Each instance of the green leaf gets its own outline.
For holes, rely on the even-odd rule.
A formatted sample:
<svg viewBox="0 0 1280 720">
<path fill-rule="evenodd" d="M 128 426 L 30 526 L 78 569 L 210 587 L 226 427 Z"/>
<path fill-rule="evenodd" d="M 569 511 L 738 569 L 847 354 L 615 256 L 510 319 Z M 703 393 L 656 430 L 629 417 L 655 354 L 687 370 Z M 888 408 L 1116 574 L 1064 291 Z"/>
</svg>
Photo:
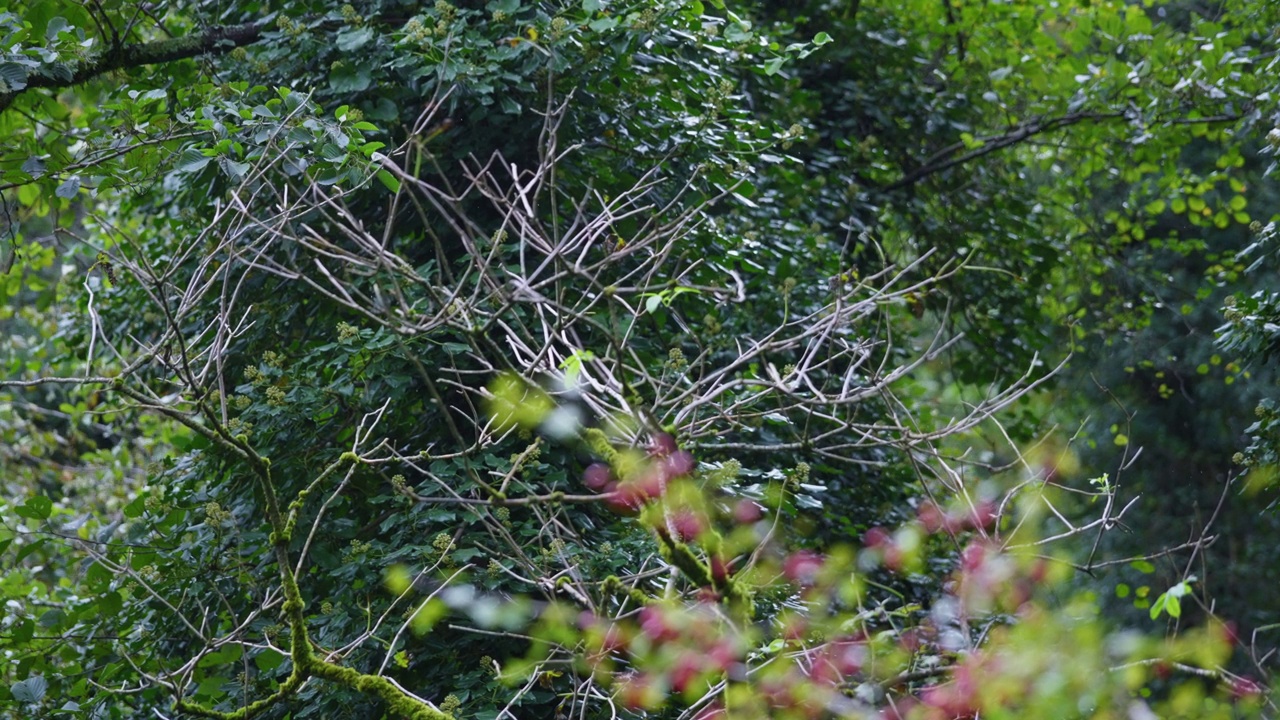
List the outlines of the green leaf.
<svg viewBox="0 0 1280 720">
<path fill-rule="evenodd" d="M 294 93 L 286 88 L 282 88 L 278 91 L 284 103 L 287 111 L 291 114 L 297 111 L 305 103 L 305 97 L 299 93 Z"/>
<path fill-rule="evenodd" d="M 15 63 L 0 63 L 0 92 L 13 92 L 24 89 L 27 84 L 27 72 L 25 68 Z"/>
<path fill-rule="evenodd" d="M 48 41 L 56 41 L 61 33 L 69 29 L 70 25 L 64 17 L 56 16 L 49 20 L 48 24 L 45 29 L 45 36 Z"/>
<path fill-rule="evenodd" d="M 24 162 L 21 169 L 36 180 L 45 174 L 46 170 L 45 162 L 40 158 L 36 156 L 30 156 Z"/>
<path fill-rule="evenodd" d="M 368 89 L 372 83 L 372 76 L 369 68 L 362 66 L 354 66 L 348 63 L 344 63 L 331 71 L 329 79 L 331 89 L 335 92 L 344 93 L 361 92 Z"/>
<path fill-rule="evenodd" d="M 432 629 L 436 623 L 448 613 L 449 608 L 443 601 L 433 598 L 423 603 L 411 618 L 411 629 L 418 636 L 424 635 Z"/>
<path fill-rule="evenodd" d="M 203 169 L 213 158 L 205 155 L 197 148 L 189 148 L 184 150 L 179 159 L 177 165 L 177 170 L 180 172 L 192 173 Z"/>
<path fill-rule="evenodd" d="M 272 649 L 267 649 L 254 656 L 253 660 L 259 671 L 265 673 L 269 673 L 277 668 L 283 663 L 285 656 L 281 653 Z"/>
<path fill-rule="evenodd" d="M 1162 594 L 1150 605 L 1149 615 L 1151 620 L 1156 620 L 1164 609 L 1168 600 L 1168 594 Z"/>
<path fill-rule="evenodd" d="M 11 639 L 18 643 L 24 643 L 29 641 L 34 637 L 35 625 L 31 619 L 27 618 L 22 618 L 13 625 L 10 634 Z"/>
<path fill-rule="evenodd" d="M 121 509 L 125 517 L 129 519 L 135 519 L 143 514 L 145 507 L 145 497 L 140 495 Z"/>
<path fill-rule="evenodd" d="M 380 170 L 375 174 L 378 180 L 393 193 L 399 193 L 401 186 L 401 182 L 387 170 Z"/>
<path fill-rule="evenodd" d="M 597 33 L 605 33 L 619 26 L 620 20 L 615 16 L 606 16 L 591 21 L 588 26 L 591 30 Z"/>
<path fill-rule="evenodd" d="M 1174 619 L 1180 618 L 1181 612 L 1180 598 L 1191 592 L 1191 583 L 1196 578 L 1192 577 L 1171 587 L 1164 593 L 1159 596 L 1150 609 L 1150 616 L 1152 620 L 1156 619 L 1162 611 L 1167 613 Z"/>
<path fill-rule="evenodd" d="M 583 351 L 579 350 L 575 350 L 560 364 L 560 368 L 565 370 L 566 381 L 571 386 L 575 386 L 582 369 L 583 363 L 596 357 L 592 351 L 588 350 Z"/>
<path fill-rule="evenodd" d="M 81 183 L 81 178 L 77 175 L 73 175 L 67 179 L 56 188 L 55 193 L 59 198 L 69 199 L 73 198 L 78 194 Z"/>
<path fill-rule="evenodd" d="M 98 605 L 98 609 L 107 616 L 112 616 L 118 614 L 123 607 L 123 599 L 119 592 L 115 591 L 111 591 L 102 597 Z"/>
<path fill-rule="evenodd" d="M 47 690 L 48 682 L 41 676 L 36 675 L 14 684 L 9 688 L 15 700 L 22 703 L 36 703 L 42 700 Z"/>
<path fill-rule="evenodd" d="M 362 27 L 364 28 L 344 30 L 338 34 L 335 43 L 338 49 L 344 52 L 352 52 L 362 47 L 371 41 L 374 37 L 374 30 L 370 27 Z"/>
<path fill-rule="evenodd" d="M 825 32 L 818 32 L 812 40 L 813 44 L 820 47 L 834 41 L 829 34 Z"/>
<path fill-rule="evenodd" d="M 51 516 L 53 504 L 51 500 L 44 496 L 36 496 L 29 499 L 21 506 L 15 508 L 15 512 L 20 516 L 30 519 L 39 520 L 44 520 Z"/>
<path fill-rule="evenodd" d="M 250 163 L 239 162 L 231 160 L 228 158 L 219 158 L 219 166 L 222 171 L 235 182 L 241 182 L 252 167 Z"/>
<path fill-rule="evenodd" d="M 212 698 L 220 697 L 225 694 L 221 688 L 229 682 L 227 678 L 219 677 L 209 677 L 200 682 L 196 690 L 196 695 L 201 697 Z"/>
<path fill-rule="evenodd" d="M 21 563 L 24 559 L 45 546 L 46 540 L 43 538 L 34 542 L 22 546 L 16 554 L 15 563 Z M 21 514 L 21 508 L 16 508 L 15 511 Z"/>
<path fill-rule="evenodd" d="M 227 644 L 215 651 L 207 654 L 201 658 L 197 664 L 199 667 L 206 668 L 231 664 L 237 662 L 243 655 L 244 647 L 238 644 Z"/>
</svg>

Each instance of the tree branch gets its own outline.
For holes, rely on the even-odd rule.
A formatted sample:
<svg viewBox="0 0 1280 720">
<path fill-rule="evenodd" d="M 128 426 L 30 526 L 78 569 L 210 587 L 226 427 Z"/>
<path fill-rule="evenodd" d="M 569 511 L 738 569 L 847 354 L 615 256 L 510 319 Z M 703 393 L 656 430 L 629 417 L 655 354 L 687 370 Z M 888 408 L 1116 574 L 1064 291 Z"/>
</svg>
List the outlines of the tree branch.
<svg viewBox="0 0 1280 720">
<path fill-rule="evenodd" d="M 1105 112 L 1077 112 L 1055 117 L 1036 118 L 1011 127 L 1003 134 L 978 139 L 984 144 L 957 155 L 967 145 L 955 143 L 944 148 L 930 157 L 919 167 L 907 173 L 900 179 L 881 187 L 881 191 L 892 191 L 913 185 L 932 175 L 937 174 L 1008 147 L 1018 144 L 1035 136 L 1083 122 L 1102 122 L 1128 118 L 1128 113 L 1121 111 Z M 1236 122 L 1244 115 L 1240 113 L 1227 113 L 1199 118 L 1180 118 L 1151 123 L 1173 125 L 1196 124 L 1212 124 Z"/>
<path fill-rule="evenodd" d="M 0 94 L 0 112 L 5 111 L 22 92 L 37 88 L 60 88 L 78 85 L 109 72 L 171 62 L 207 54 L 219 54 L 235 48 L 257 42 L 261 37 L 265 26 L 257 22 L 234 26 L 217 26 L 208 28 L 201 33 L 153 42 L 110 48 L 77 70 L 69 80 L 45 75 L 30 75 L 23 89 Z"/>
<path fill-rule="evenodd" d="M 959 155 L 954 155 L 966 146 L 961 143 L 956 143 L 945 148 L 930 158 L 921 166 L 905 175 L 900 179 L 883 187 L 886 192 L 913 185 L 929 176 L 949 169 L 1021 142 L 1033 136 L 1086 121 L 1110 120 L 1124 117 L 1124 112 L 1105 113 L 1076 112 L 1054 118 L 1037 118 L 1012 127 L 1003 134 L 988 138 L 981 138 L 983 144 Z"/>
</svg>

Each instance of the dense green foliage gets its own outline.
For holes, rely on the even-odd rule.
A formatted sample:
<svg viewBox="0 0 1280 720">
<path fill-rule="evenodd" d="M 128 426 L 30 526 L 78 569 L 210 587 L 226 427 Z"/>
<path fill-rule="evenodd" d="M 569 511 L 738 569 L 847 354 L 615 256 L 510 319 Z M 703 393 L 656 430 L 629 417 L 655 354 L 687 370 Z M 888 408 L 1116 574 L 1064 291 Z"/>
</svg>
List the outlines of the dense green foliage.
<svg viewBox="0 0 1280 720">
<path fill-rule="evenodd" d="M 1254 279 L 1275 252 L 1260 154 L 1274 151 L 1276 10 L 1266 3 L 984 2 L 447 2 L 86 4 L 38 0 L 0 10 L 0 181 L 6 230 L 0 411 L 2 716 L 111 718 L 900 717 L 1248 717 L 1271 712 L 1264 641 L 1235 651 L 1231 633 L 1269 626 L 1270 545 L 1235 546 L 1256 504 L 1212 504 L 1233 494 L 1240 411 L 1265 394 L 1275 342 L 1280 299 Z M 1268 493 L 1280 448 L 1280 413 L 1265 399 L 1243 454 L 1251 492 Z M 1239 567 L 1224 580 L 1207 572 L 1224 544 Z M 1222 297 L 1227 317 L 1216 350 L 1210 336 Z M 1131 504 L 1135 488 L 1157 496 L 1154 505 Z"/>
</svg>

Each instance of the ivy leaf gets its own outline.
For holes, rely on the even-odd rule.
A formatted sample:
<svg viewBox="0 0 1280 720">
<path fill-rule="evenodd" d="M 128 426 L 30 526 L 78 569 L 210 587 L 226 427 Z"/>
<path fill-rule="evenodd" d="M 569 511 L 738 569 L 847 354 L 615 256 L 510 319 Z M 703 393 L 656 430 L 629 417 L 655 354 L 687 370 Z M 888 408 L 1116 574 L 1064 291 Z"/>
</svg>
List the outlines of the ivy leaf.
<svg viewBox="0 0 1280 720">
<path fill-rule="evenodd" d="M 336 45 L 339 50 L 346 52 L 352 52 L 362 47 L 375 37 L 372 28 L 365 27 L 360 29 L 346 30 L 338 34 L 336 40 Z"/>
<path fill-rule="evenodd" d="M 122 508 L 122 512 L 125 517 L 130 519 L 134 519 L 141 516 L 145 509 L 145 505 L 146 495 L 139 494 L 135 499 Z"/>
<path fill-rule="evenodd" d="M 356 92 L 361 92 L 369 88 L 372 82 L 371 74 L 369 68 L 343 64 L 332 71 L 330 75 L 330 86 L 333 91 L 341 93 Z"/>
<path fill-rule="evenodd" d="M 268 673 L 279 667 L 284 662 L 284 655 L 272 649 L 268 649 L 255 655 L 253 659 L 256 666 L 261 672 Z"/>
</svg>

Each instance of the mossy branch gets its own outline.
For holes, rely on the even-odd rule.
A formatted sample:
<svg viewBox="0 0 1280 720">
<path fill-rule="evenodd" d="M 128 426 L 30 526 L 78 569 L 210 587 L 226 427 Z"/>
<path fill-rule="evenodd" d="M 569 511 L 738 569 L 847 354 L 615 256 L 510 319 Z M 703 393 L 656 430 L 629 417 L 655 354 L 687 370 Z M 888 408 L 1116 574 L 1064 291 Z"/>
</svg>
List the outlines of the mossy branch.
<svg viewBox="0 0 1280 720">
<path fill-rule="evenodd" d="M 701 586 L 714 588 L 725 600 L 729 608 L 745 620 L 749 620 L 752 613 L 752 601 L 750 591 L 738 580 L 730 576 L 719 577 L 701 560 L 687 544 L 677 541 L 664 532 L 659 532 L 660 549 L 664 557 L 694 584 Z"/>
<path fill-rule="evenodd" d="M 175 709 L 190 715 L 218 720 L 248 720 L 292 695 L 312 676 L 336 682 L 377 697 L 387 703 L 391 715 L 409 720 L 451 720 L 451 716 L 408 694 L 384 677 L 363 673 L 320 660 L 314 653 L 306 624 L 305 603 L 295 574 L 289 548 L 291 532 L 296 522 L 296 515 L 307 495 L 305 490 L 289 505 L 287 518 L 283 512 L 276 491 L 269 459 L 261 455 L 243 438 L 232 437 L 226 427 L 215 421 L 210 420 L 211 428 L 196 422 L 191 417 L 172 408 L 151 404 L 149 398 L 119 382 L 112 382 L 113 389 L 181 423 L 223 449 L 244 460 L 252 467 L 264 496 L 267 520 L 272 529 L 270 536 L 279 569 L 281 585 L 285 601 L 282 607 L 284 618 L 290 629 L 290 658 L 293 664 L 293 671 L 276 692 L 233 711 L 221 711 L 181 698 L 175 700 Z M 311 487 L 346 464 L 360 459 L 352 453 L 344 453 L 340 459 L 324 470 Z"/>
</svg>

